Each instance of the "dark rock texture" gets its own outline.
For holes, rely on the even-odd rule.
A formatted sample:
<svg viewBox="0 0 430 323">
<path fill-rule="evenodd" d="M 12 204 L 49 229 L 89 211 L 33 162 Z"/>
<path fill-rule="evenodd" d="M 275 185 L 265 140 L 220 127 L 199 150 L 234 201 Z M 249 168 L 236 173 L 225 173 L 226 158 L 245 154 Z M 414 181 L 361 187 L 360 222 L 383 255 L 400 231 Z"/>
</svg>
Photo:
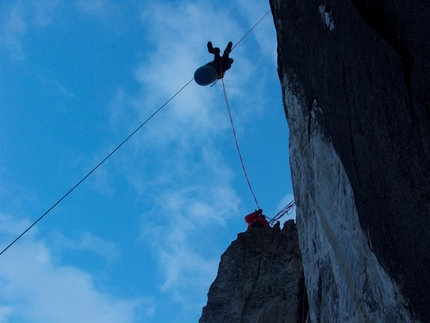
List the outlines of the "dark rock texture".
<svg viewBox="0 0 430 323">
<path fill-rule="evenodd" d="M 303 273 L 300 250 L 298 245 L 297 229 L 295 223 L 291 220 L 286 222 L 282 230 L 256 228 L 239 234 L 237 240 L 233 242 L 222 256 L 217 276 L 209 291 L 207 304 L 204 308 L 200 323 L 248 323 L 295 323 L 304 322 L 307 312 L 304 288 Z"/>
<path fill-rule="evenodd" d="M 297 219 L 312 322 L 406 322 L 413 321 L 430 322 L 430 62 L 430 2 L 426 0 L 353 0 L 349 1 L 281 0 L 270 0 L 278 38 L 278 70 L 283 89 L 287 117 L 290 128 L 290 157 L 297 208 Z"/>
</svg>

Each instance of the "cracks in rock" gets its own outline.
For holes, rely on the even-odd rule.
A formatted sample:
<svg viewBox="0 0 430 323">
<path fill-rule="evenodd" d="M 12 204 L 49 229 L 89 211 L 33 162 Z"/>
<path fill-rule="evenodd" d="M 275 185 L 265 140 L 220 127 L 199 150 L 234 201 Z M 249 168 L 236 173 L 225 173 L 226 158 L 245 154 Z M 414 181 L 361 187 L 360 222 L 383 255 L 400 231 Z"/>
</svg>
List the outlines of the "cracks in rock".
<svg viewBox="0 0 430 323">
<path fill-rule="evenodd" d="M 279 239 L 276 239 L 276 243 L 272 251 L 268 274 L 271 275 L 271 273 L 275 251 L 279 243 Z M 264 321 L 265 316 L 266 312 L 266 305 L 269 288 L 269 284 L 267 284 L 266 287 L 264 301 L 262 317 L 263 321 Z M 272 235 L 272 237 L 272 243 L 274 240 Z"/>
<path fill-rule="evenodd" d="M 308 142 L 312 141 L 311 140 L 312 130 L 312 122 L 313 116 L 312 117 L 313 104 L 313 99 L 311 96 L 310 99 L 308 101 L 308 110 L 307 108 L 308 123 L 307 127 L 308 131 Z"/>
<path fill-rule="evenodd" d="M 309 302 L 308 300 L 306 288 L 304 274 L 302 274 L 299 280 L 299 289 L 298 296 L 299 300 L 298 305 L 298 313 L 301 313 L 301 317 L 298 317 L 298 323 L 304 323 L 306 322 L 306 318 L 308 314 L 309 310 Z"/>
<path fill-rule="evenodd" d="M 256 273 L 253 279 L 252 285 L 250 289 L 248 294 L 245 299 L 242 308 L 241 323 L 243 322 L 245 315 L 249 310 L 248 306 L 249 302 L 255 301 L 254 297 L 259 285 L 261 290 L 265 284 L 264 295 L 264 301 L 262 309 L 259 306 L 258 310 L 263 310 L 260 314 L 260 318 L 265 323 L 266 310 L 266 306 L 268 298 L 269 292 L 269 283 L 271 280 L 272 269 L 274 261 L 275 251 L 278 246 L 280 242 L 279 235 L 273 236 L 272 234 L 270 246 L 274 244 L 273 250 L 272 247 L 269 255 L 269 249 L 267 252 L 261 251 L 258 256 L 258 265 L 256 269 Z M 260 278 L 263 280 L 260 283 Z M 266 262 L 270 259 L 269 263 Z"/>
<path fill-rule="evenodd" d="M 354 171 L 357 182 L 360 189 L 362 188 L 362 184 L 360 175 L 359 166 L 357 162 L 358 158 L 358 154 L 356 153 L 356 149 L 354 143 L 354 135 L 353 133 L 351 121 L 348 114 L 348 121 L 349 135 L 349 139 L 351 150 L 352 159 Z"/>
<path fill-rule="evenodd" d="M 329 6 L 323 4 L 318 7 L 319 11 L 322 22 L 326 25 L 325 36 L 327 36 L 329 32 L 330 30 L 331 32 L 334 28 L 334 22 L 332 16 L 332 12 Z"/>
<path fill-rule="evenodd" d="M 372 242 L 370 236 L 369 230 L 367 230 L 368 246 L 371 252 L 372 251 L 373 253 L 373 247 Z"/>
<path fill-rule="evenodd" d="M 345 62 L 342 58 L 342 66 L 341 70 L 342 74 L 342 80 L 343 88 L 342 86 L 343 91 L 343 95 L 345 99 L 345 104 L 348 105 L 350 104 L 349 99 L 348 100 L 349 93 L 347 89 L 349 84 L 348 81 L 347 73 L 346 72 Z"/>
<path fill-rule="evenodd" d="M 244 301 L 242 309 L 241 318 L 240 323 L 243 323 L 243 318 L 245 317 L 245 313 L 247 312 L 248 303 L 251 297 L 251 296 L 256 288 L 260 275 L 262 258 L 262 252 L 260 252 L 259 255 L 257 271 L 257 274 L 254 280 L 249 292 Z"/>
<path fill-rule="evenodd" d="M 385 223 L 384 222 L 384 226 L 386 229 L 387 234 L 386 236 L 390 238 L 388 239 L 390 240 L 386 241 L 386 246 L 385 246 L 388 250 L 389 246 L 390 246 L 393 251 L 391 254 L 392 254 L 394 259 L 396 263 L 396 267 L 401 267 L 401 269 L 402 273 L 404 271 L 403 267 L 403 263 L 401 258 L 397 250 L 396 245 L 394 242 L 396 240 L 394 235 L 389 224 L 390 219 L 389 219 L 385 217 L 383 219 Z M 390 268 L 385 269 L 389 272 L 391 271 Z"/>
</svg>

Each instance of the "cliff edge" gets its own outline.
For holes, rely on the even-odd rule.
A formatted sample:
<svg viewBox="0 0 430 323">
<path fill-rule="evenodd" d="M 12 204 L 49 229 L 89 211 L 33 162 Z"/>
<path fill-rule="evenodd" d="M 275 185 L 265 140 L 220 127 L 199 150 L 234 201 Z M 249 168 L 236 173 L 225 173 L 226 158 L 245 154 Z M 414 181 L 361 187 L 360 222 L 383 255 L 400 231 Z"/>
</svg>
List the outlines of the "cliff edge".
<svg viewBox="0 0 430 323">
<path fill-rule="evenodd" d="M 282 86 L 285 109 L 290 130 L 290 162 L 297 209 L 297 222 L 310 308 L 310 322 L 430 322 L 430 209 L 430 2 L 423 0 L 363 1 L 270 0 L 278 39 L 278 71 Z"/>
<path fill-rule="evenodd" d="M 283 0 L 270 0 L 278 41 L 278 73 L 280 78 L 286 115 L 290 130 L 290 162 L 296 206 L 297 230 L 287 238 L 283 232 L 276 233 L 270 229 L 249 231 L 239 235 L 223 256 L 217 277 L 210 290 L 201 322 L 301 322 L 306 314 L 306 323 L 430 322 L 430 144 L 430 3 L 426 0 L 353 0 L 349 1 Z M 291 244 L 298 236 L 298 244 Z"/>
<path fill-rule="evenodd" d="M 307 312 L 307 305 L 304 290 L 303 271 L 301 263 L 301 256 L 298 244 L 297 228 L 293 220 L 289 220 L 284 225 L 282 230 L 269 228 L 255 228 L 239 234 L 237 239 L 228 248 L 222 256 L 217 276 L 209 291 L 207 304 L 203 309 L 203 313 L 199 323 L 245 323 L 250 322 L 255 323 L 272 322 L 270 323 L 302 322 Z"/>
</svg>

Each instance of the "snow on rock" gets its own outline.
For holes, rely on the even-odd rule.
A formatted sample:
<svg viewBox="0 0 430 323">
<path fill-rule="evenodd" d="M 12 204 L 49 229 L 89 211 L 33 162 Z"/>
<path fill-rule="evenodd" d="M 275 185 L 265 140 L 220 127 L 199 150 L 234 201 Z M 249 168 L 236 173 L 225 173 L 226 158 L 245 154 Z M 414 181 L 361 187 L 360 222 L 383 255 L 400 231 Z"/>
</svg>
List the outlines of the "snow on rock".
<svg viewBox="0 0 430 323">
<path fill-rule="evenodd" d="M 289 109 L 289 117 L 291 122 L 290 145 L 292 176 L 298 180 L 295 184 L 295 190 L 300 237 L 309 301 L 311 305 L 309 314 L 311 322 L 412 322 L 406 309 L 406 304 L 397 287 L 380 265 L 371 249 L 371 245 L 366 232 L 361 229 L 354 201 L 352 190 L 344 169 L 330 141 L 323 138 L 319 124 L 315 115 L 322 112 L 314 100 L 309 120 L 304 119 L 301 112 L 303 109 L 298 100 L 291 92 L 287 75 L 284 75 L 283 83 L 285 104 Z"/>
<path fill-rule="evenodd" d="M 297 224 L 306 285 L 309 301 L 309 322 L 430 322 L 430 217 L 430 69 L 430 25 L 428 21 L 430 6 L 427 0 L 360 1 L 330 1 L 322 6 L 317 0 L 271 0 L 278 41 L 278 72 L 282 84 L 285 108 L 290 130 L 290 160 L 297 211 Z M 330 29 L 330 23 L 336 21 L 336 28 Z"/>
<path fill-rule="evenodd" d="M 318 7 L 321 17 L 322 20 L 330 30 L 331 32 L 334 28 L 334 22 L 330 11 L 328 6 L 324 5 L 320 5 L 319 8 Z"/>
<path fill-rule="evenodd" d="M 261 229 L 248 231 L 239 235 L 222 257 L 217 277 L 209 291 L 206 305 L 199 323 L 254 322 L 303 322 L 306 317 L 306 323 L 430 322 L 430 136 L 430 25 L 428 21 L 430 6 L 428 0 L 348 1 L 332 0 L 324 3 L 314 0 L 270 0 L 278 41 L 278 73 L 281 81 L 285 111 L 290 129 L 290 161 L 296 206 L 297 227 L 288 221 L 285 230 Z"/>
</svg>

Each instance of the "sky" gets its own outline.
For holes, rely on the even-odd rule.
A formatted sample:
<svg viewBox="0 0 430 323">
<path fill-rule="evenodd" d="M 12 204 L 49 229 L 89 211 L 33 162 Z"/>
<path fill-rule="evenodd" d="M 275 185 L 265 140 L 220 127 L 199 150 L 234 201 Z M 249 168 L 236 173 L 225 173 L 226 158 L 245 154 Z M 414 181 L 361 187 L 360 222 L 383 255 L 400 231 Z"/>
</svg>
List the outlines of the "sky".
<svg viewBox="0 0 430 323">
<path fill-rule="evenodd" d="M 192 82 L 102 165 L 18 241 L 0 256 L 0 323 L 137 322 L 197 322 L 206 303 L 208 290 L 216 275 L 221 255 L 246 227 L 243 217 L 257 208 L 242 171 L 229 120 L 221 81 L 212 87 L 202 87 Z M 6 0 L 0 2 L 0 246 L 2 250 L 62 197 L 151 115 L 189 81 L 197 68 L 213 59 L 205 47 L 209 40 L 222 50 L 230 40 L 234 46 L 270 8 L 267 0 L 174 0 L 121 1 L 105 0 Z M 273 20 L 270 13 L 231 53 L 234 63 L 223 79 L 245 167 L 260 207 L 270 218 L 293 199 L 288 152 L 288 129 L 282 103 L 281 88 L 277 73 L 276 36 Z"/>
</svg>

